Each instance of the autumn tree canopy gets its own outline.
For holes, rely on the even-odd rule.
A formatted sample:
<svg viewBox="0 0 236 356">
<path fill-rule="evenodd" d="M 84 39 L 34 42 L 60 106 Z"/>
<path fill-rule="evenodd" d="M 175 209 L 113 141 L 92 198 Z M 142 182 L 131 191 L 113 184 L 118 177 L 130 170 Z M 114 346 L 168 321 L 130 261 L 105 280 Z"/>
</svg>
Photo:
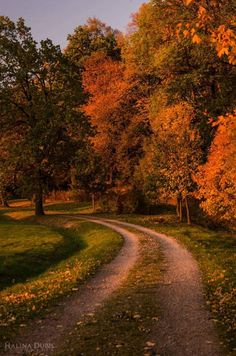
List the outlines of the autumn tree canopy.
<svg viewBox="0 0 236 356">
<path fill-rule="evenodd" d="M 68 38 L 68 44 L 63 52 L 49 40 L 43 41 L 38 45 L 33 39 L 30 30 L 21 18 L 15 25 L 9 18 L 1 17 L 0 26 L 0 100 L 1 108 L 0 121 L 3 133 L 0 139 L 1 151 L 0 189 L 3 197 L 12 176 L 17 179 L 20 186 L 28 188 L 36 197 L 36 213 L 43 213 L 42 200 L 43 191 L 56 179 L 64 184 L 68 179 L 69 172 L 73 172 L 72 180 L 77 182 L 74 186 L 85 190 L 94 196 L 111 191 L 117 193 L 116 203 L 120 205 L 126 191 L 140 193 L 148 201 L 156 204 L 162 200 L 176 202 L 178 215 L 181 221 L 185 213 L 188 223 L 191 219 L 191 201 L 198 198 L 198 203 L 207 215 L 222 222 L 235 222 L 235 168 L 236 48 L 236 13 L 234 0 L 227 1 L 203 0 L 173 0 L 169 1 L 149 0 L 133 16 L 127 34 L 122 34 L 95 18 L 91 18 L 83 25 L 79 25 Z M 14 142 L 9 145 L 9 141 L 14 130 Z"/>
<path fill-rule="evenodd" d="M 225 117 L 220 117 L 215 125 L 217 125 L 217 129 L 215 137 L 212 143 L 208 159 L 205 165 L 199 167 L 199 171 L 195 178 L 199 188 L 197 194 L 202 200 L 201 204 L 205 211 L 211 216 L 222 221 L 232 222 L 232 220 L 236 220 L 236 206 L 235 202 L 236 198 L 236 111 L 232 114 L 230 114 Z"/>
</svg>

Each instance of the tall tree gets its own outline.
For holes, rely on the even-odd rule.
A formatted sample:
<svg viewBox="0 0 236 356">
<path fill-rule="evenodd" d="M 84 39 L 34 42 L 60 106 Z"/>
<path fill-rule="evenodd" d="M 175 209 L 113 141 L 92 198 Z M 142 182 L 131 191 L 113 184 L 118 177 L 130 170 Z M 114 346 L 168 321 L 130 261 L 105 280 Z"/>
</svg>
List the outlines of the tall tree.
<svg viewBox="0 0 236 356">
<path fill-rule="evenodd" d="M 155 175 L 159 189 L 158 193 L 164 195 L 167 199 L 176 198 L 177 206 L 177 213 L 181 222 L 183 217 L 182 210 L 183 203 L 186 208 L 187 222 L 191 223 L 189 204 L 189 199 L 195 190 L 196 186 L 194 183 L 193 176 L 196 172 L 202 155 L 199 142 L 199 133 L 193 125 L 194 119 L 194 110 L 186 103 L 182 102 L 168 107 L 164 107 L 157 115 L 156 122 L 153 123 L 154 136 L 152 145 L 154 146 L 153 163 L 153 172 L 150 172 Z"/>
<path fill-rule="evenodd" d="M 127 65 L 131 66 L 138 75 L 150 75 L 153 79 L 154 94 L 151 103 L 154 114 L 160 94 L 165 92 L 170 102 L 181 101 L 187 101 L 196 110 L 196 123 L 200 129 L 200 134 L 205 147 L 209 146 L 212 138 L 212 128 L 209 124 L 209 119 L 226 113 L 234 108 L 235 102 L 235 95 L 236 71 L 234 66 L 218 56 L 210 41 L 203 38 L 198 44 L 193 42 L 194 31 L 191 32 L 190 22 L 197 17 L 198 7 L 185 6 L 183 1 L 177 0 L 161 2 L 153 0 L 143 6 L 134 18 L 132 31 L 126 42 L 124 53 Z M 185 23 L 189 27 L 188 31 L 179 36 L 178 25 Z"/>
<path fill-rule="evenodd" d="M 3 114 L 1 118 L 3 132 L 16 131 L 20 141 L 17 145 L 13 142 L 11 152 L 20 170 L 24 173 L 25 181 L 35 196 L 35 215 L 44 215 L 43 204 L 43 192 L 46 181 L 59 171 L 67 170 L 74 153 L 82 144 L 88 132 L 89 125 L 79 110 L 79 103 L 81 95 L 81 87 L 74 81 L 72 67 L 68 60 L 61 52 L 59 46 L 54 46 L 50 40 L 41 41 L 40 46 L 33 40 L 30 30 L 20 18 L 15 25 L 8 17 L 0 17 L 0 102 Z"/>
<path fill-rule="evenodd" d="M 207 160 L 207 154 L 216 130 L 210 123 L 210 119 L 217 120 L 218 115 L 223 115 L 235 108 L 235 94 L 236 70 L 231 56 L 234 52 L 233 27 L 235 12 L 232 1 L 227 2 L 205 1 L 189 1 L 188 7 L 183 0 L 163 1 L 153 0 L 142 6 L 139 12 L 135 14 L 130 32 L 125 41 L 125 45 L 122 52 L 126 64 L 137 78 L 149 78 L 149 98 L 147 107 L 149 111 L 149 117 L 152 127 L 158 126 L 151 144 L 151 150 L 156 155 L 155 168 L 146 178 L 159 179 L 158 188 L 179 190 L 178 186 L 186 186 L 181 194 L 185 196 L 192 192 L 194 185 L 192 178 L 198 164 Z M 176 121 L 176 116 L 183 117 L 182 124 L 180 119 L 178 130 L 171 123 Z M 186 131 L 187 137 L 191 138 L 191 132 L 194 139 L 183 139 L 181 124 Z M 192 112 L 191 119 L 187 126 L 184 118 L 189 116 L 189 107 Z M 225 38 L 225 52 L 220 50 L 223 38 Z M 184 103 L 181 116 L 178 109 Z M 217 37 L 217 30 L 222 30 L 221 36 Z M 204 13 L 210 15 L 210 19 L 204 18 Z M 218 8 L 223 12 L 216 14 Z M 163 129 L 165 121 L 169 124 Z M 182 164 L 186 159 L 189 164 Z M 205 5 L 205 10 L 200 7 Z M 183 180 L 184 176 L 188 180 Z M 168 157 L 168 161 L 164 160 Z"/>
<path fill-rule="evenodd" d="M 142 101 L 139 101 L 139 91 L 135 88 L 136 83 L 130 82 L 126 76 L 125 66 L 122 62 L 115 61 L 103 54 L 97 53 L 90 57 L 85 63 L 85 70 L 83 74 L 83 83 L 85 90 L 91 95 L 84 107 L 85 113 L 90 116 L 93 124 L 97 128 L 97 133 L 93 140 L 95 148 L 100 153 L 103 158 L 103 163 L 107 168 L 110 185 L 113 186 L 119 181 L 123 181 L 124 184 L 130 183 L 134 170 L 142 154 L 143 139 L 149 132 L 149 127 L 148 123 L 142 115 L 141 117 Z"/>
<path fill-rule="evenodd" d="M 76 27 L 73 34 L 68 36 L 68 44 L 65 50 L 66 55 L 70 57 L 70 58 L 78 67 L 83 68 L 83 64 L 93 53 L 98 52 L 102 53 L 109 57 L 113 59 L 120 59 L 120 49 L 117 42 L 117 35 L 120 33 L 116 30 L 114 30 L 109 26 L 102 22 L 96 18 L 89 18 L 86 24 L 81 26 Z"/>
<path fill-rule="evenodd" d="M 219 221 L 234 223 L 236 223 L 236 141 L 236 111 L 233 114 L 229 114 L 225 117 L 220 117 L 218 121 L 213 125 L 217 125 L 217 129 L 215 137 L 212 143 L 208 159 L 204 165 L 200 166 L 199 171 L 195 178 L 199 186 L 199 190 L 197 196 L 202 199 L 201 205 L 208 215 L 212 216 Z"/>
<path fill-rule="evenodd" d="M 14 133 L 10 133 L 12 134 L 6 136 L 2 134 L 0 137 L 0 202 L 3 206 L 8 207 L 8 200 L 7 193 L 8 189 L 12 187 L 14 183 L 15 179 L 15 165 L 11 161 L 9 151 L 9 145 L 10 147 L 12 141 L 17 141 L 17 137 Z"/>
</svg>

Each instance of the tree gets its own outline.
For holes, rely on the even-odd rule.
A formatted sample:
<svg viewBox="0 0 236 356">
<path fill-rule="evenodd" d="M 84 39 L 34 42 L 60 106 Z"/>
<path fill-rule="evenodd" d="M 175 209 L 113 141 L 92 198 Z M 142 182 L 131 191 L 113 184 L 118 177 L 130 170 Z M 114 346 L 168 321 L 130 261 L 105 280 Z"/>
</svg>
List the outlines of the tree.
<svg viewBox="0 0 236 356">
<path fill-rule="evenodd" d="M 67 57 L 74 65 L 76 70 L 74 74 L 74 78 L 77 82 L 79 86 L 82 85 L 82 76 L 85 69 L 85 63 L 92 55 L 96 54 L 117 60 L 120 60 L 120 48 L 118 44 L 118 36 L 120 35 L 118 31 L 113 29 L 109 26 L 102 22 L 96 18 L 89 18 L 86 23 L 75 28 L 74 33 L 68 36 L 68 43 L 66 48 L 64 52 Z M 76 181 L 75 175 L 77 163 L 74 163 L 71 169 L 71 180 L 75 186 L 81 183 Z M 89 94 L 84 91 L 83 94 L 83 103 L 85 103 Z"/>
<path fill-rule="evenodd" d="M 149 132 L 149 126 L 144 117 L 140 115 L 142 108 L 142 100 L 139 101 L 139 90 L 136 90 L 136 84 L 128 80 L 126 76 L 125 65 L 121 62 L 115 61 L 101 53 L 94 53 L 85 63 L 85 70 L 83 74 L 83 84 L 84 88 L 90 95 L 88 101 L 83 107 L 86 114 L 91 117 L 91 121 L 97 131 L 93 141 L 95 148 L 103 158 L 103 163 L 107 168 L 108 175 L 107 180 L 112 187 L 119 181 L 121 181 L 125 184 L 130 183 L 135 168 L 142 154 L 143 139 Z"/>
<path fill-rule="evenodd" d="M 152 85 L 150 101 L 151 114 L 155 115 L 158 99 L 164 92 L 170 102 L 187 101 L 195 110 L 195 123 L 199 131 L 204 149 L 209 148 L 214 131 L 209 123 L 209 119 L 226 113 L 234 108 L 235 102 L 235 94 L 236 72 L 235 67 L 230 64 L 223 58 L 219 58 L 211 42 L 206 39 L 197 44 L 192 42 L 191 22 L 198 15 L 198 8 L 184 5 L 183 1 L 178 0 L 168 1 L 153 1 L 145 4 L 135 16 L 131 33 L 128 37 L 123 52 L 128 66 L 132 67 L 136 75 L 150 76 Z M 178 32 L 179 24 L 189 24 L 188 33 Z"/>
<path fill-rule="evenodd" d="M 78 154 L 78 158 L 76 168 L 76 177 L 79 183 L 79 188 L 84 189 L 87 194 L 88 192 L 91 197 L 92 202 L 93 212 L 95 211 L 95 204 L 96 198 L 100 196 L 107 188 L 107 179 L 106 181 L 107 175 L 106 166 L 104 165 L 103 160 L 99 153 L 95 151 L 93 146 L 88 142 L 86 150 L 83 154 Z"/>
<path fill-rule="evenodd" d="M 199 168 L 199 172 L 195 177 L 197 184 L 199 185 L 198 198 L 202 199 L 201 206 L 209 216 L 213 217 L 219 221 L 235 223 L 236 221 L 236 156 L 236 110 L 235 112 L 224 117 L 220 117 L 214 125 L 217 126 L 216 134 L 211 146 L 207 162 Z"/>
<path fill-rule="evenodd" d="M 98 52 L 102 53 L 107 56 L 111 58 L 116 60 L 120 59 L 120 49 L 117 43 L 117 35 L 120 33 L 116 30 L 114 30 L 109 26 L 102 22 L 96 18 L 89 18 L 85 25 L 76 27 L 73 34 L 68 36 L 68 44 L 65 50 L 66 55 L 80 68 L 83 69 L 83 64 L 93 53 Z"/>
<path fill-rule="evenodd" d="M 63 170 L 67 170 L 75 152 L 86 138 L 89 130 L 89 125 L 87 121 L 79 110 L 81 88 L 73 78 L 73 68 L 69 61 L 61 52 L 59 46 L 54 46 L 50 40 L 41 41 L 40 46 L 34 41 L 29 28 L 25 26 L 23 19 L 19 19 L 15 25 L 8 17 L 0 17 L 0 102 L 2 110 L 1 122 L 3 131 L 7 133 L 13 130 L 17 133 L 19 140 L 16 144 L 12 143 L 11 152 L 12 159 L 18 162 L 18 168 L 24 176 L 24 182 L 35 196 L 35 215 L 43 215 L 43 193 L 46 181 Z"/>
<path fill-rule="evenodd" d="M 153 0 L 143 5 L 133 19 L 129 35 L 125 39 L 122 52 L 126 65 L 136 78 L 144 80 L 148 77 L 149 93 L 146 102 L 146 108 L 154 134 L 148 149 L 155 152 L 156 157 L 153 167 L 144 179 L 151 187 L 156 186 L 158 190 L 157 195 L 163 190 L 172 195 L 175 191 L 180 204 L 183 197 L 193 194 L 197 187 L 192 178 L 197 169 L 198 163 L 203 163 L 207 160 L 208 150 L 214 137 L 216 128 L 210 124 L 210 119 L 214 121 L 219 116 L 233 110 L 235 106 L 235 93 L 236 71 L 231 57 L 235 49 L 234 39 L 234 31 L 235 11 L 232 1 L 188 1 L 188 6 L 181 0 L 161 1 Z M 226 49 L 220 52 L 220 46 Z M 153 184 L 154 180 L 159 180 L 157 184 Z M 219 37 L 216 31 L 221 31 Z M 221 43 L 225 38 L 225 44 Z"/>
<path fill-rule="evenodd" d="M 169 198 L 176 197 L 177 205 L 177 214 L 182 222 L 182 206 L 184 202 L 186 208 L 187 222 L 191 223 L 188 200 L 195 190 L 196 187 L 193 180 L 193 175 L 197 170 L 202 154 L 199 143 L 199 132 L 193 127 L 194 113 L 193 109 L 186 103 L 182 102 L 169 107 L 163 108 L 158 114 L 157 120 L 154 125 L 155 139 L 154 147 L 155 151 L 153 165 L 157 175 L 159 189 Z"/>
<path fill-rule="evenodd" d="M 15 184 L 16 168 L 16 164 L 11 160 L 10 151 L 11 143 L 13 142 L 17 143 L 18 141 L 18 136 L 13 132 L 12 132 L 7 135 L 2 134 L 0 137 L 0 202 L 3 206 L 8 207 L 9 207 L 8 200 L 8 190 L 12 188 Z"/>
</svg>

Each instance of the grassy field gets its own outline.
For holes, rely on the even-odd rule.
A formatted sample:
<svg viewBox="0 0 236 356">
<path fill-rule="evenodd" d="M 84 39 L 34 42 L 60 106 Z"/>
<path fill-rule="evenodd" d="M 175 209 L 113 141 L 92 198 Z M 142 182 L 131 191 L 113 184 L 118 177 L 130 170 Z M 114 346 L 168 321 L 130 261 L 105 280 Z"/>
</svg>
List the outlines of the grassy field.
<svg viewBox="0 0 236 356">
<path fill-rule="evenodd" d="M 0 272 L 1 276 L 0 289 L 1 304 L 0 311 L 1 316 L 0 329 L 0 336 L 4 339 L 14 334 L 18 327 L 24 327 L 29 318 L 47 312 L 47 308 L 54 304 L 60 296 L 71 294 L 77 289 L 78 285 L 95 272 L 101 264 L 109 262 L 118 252 L 122 245 L 122 238 L 116 233 L 105 227 L 88 222 L 80 221 L 70 218 L 50 215 L 39 219 L 29 218 L 17 221 L 0 214 Z M 19 209 L 18 213 L 24 215 Z M 18 211 L 12 211 L 14 215 Z"/>
</svg>

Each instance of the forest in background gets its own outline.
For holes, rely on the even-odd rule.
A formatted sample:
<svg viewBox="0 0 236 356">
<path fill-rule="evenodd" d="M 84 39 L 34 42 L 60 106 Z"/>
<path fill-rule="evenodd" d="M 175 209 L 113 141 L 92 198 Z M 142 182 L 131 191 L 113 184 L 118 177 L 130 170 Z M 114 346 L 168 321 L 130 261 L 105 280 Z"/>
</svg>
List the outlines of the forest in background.
<svg viewBox="0 0 236 356">
<path fill-rule="evenodd" d="M 16 24 L 6 17 L 0 17 L 0 122 L 1 126 L 0 147 L 0 188 L 2 205 L 8 205 L 7 198 L 12 194 L 34 200 L 36 215 L 44 215 L 43 198 L 56 191 L 68 190 L 74 199 L 85 199 L 89 196 L 98 201 L 103 210 L 119 212 L 151 212 L 154 207 L 164 202 L 176 202 L 176 210 L 181 222 L 185 217 L 190 224 L 193 206 L 199 205 L 203 213 L 213 221 L 235 226 L 236 216 L 236 54 L 236 14 L 235 1 L 195 0 L 151 0 L 134 15 L 127 34 L 122 34 L 96 19 L 88 19 L 87 23 L 76 28 L 73 34 L 69 35 L 67 47 L 63 51 L 49 40 L 37 44 L 32 37 L 30 30 L 20 18 Z"/>
</svg>

